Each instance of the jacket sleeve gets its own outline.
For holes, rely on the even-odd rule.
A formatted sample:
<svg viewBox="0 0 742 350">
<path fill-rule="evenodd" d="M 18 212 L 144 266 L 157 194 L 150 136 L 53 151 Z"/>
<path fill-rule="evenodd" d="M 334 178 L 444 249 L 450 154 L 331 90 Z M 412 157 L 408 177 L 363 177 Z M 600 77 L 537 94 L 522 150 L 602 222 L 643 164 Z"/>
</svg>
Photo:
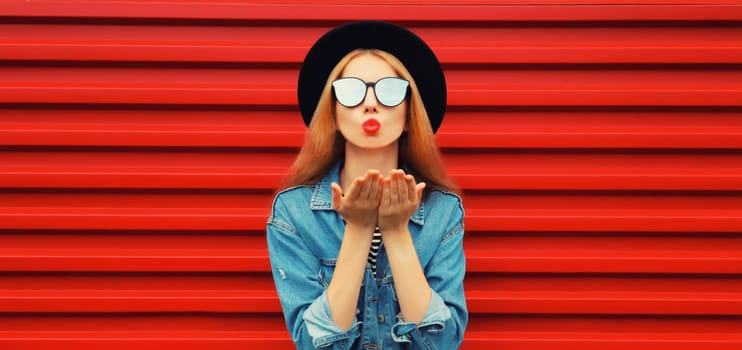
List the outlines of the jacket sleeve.
<svg viewBox="0 0 742 350">
<path fill-rule="evenodd" d="M 437 350 L 458 349 L 462 343 L 465 329 L 468 321 L 468 314 L 464 292 L 463 282 L 465 273 L 465 257 L 463 247 L 464 228 L 463 223 L 463 209 L 459 200 L 452 212 L 446 232 L 425 271 L 425 275 L 432 290 L 431 300 L 422 321 L 418 324 L 406 322 L 398 314 L 398 321 L 392 328 L 392 339 L 399 343 L 409 343 L 412 349 Z"/>
<path fill-rule="evenodd" d="M 318 259 L 312 254 L 295 228 L 288 221 L 281 218 L 279 205 L 274 203 L 273 212 L 267 223 L 267 240 L 273 278 L 282 308 L 287 327 L 293 341 L 298 349 L 320 349 L 337 350 L 350 349 L 360 332 L 357 319 L 348 331 L 343 330 L 333 322 L 326 294 L 326 289 L 319 279 L 320 264 Z"/>
</svg>

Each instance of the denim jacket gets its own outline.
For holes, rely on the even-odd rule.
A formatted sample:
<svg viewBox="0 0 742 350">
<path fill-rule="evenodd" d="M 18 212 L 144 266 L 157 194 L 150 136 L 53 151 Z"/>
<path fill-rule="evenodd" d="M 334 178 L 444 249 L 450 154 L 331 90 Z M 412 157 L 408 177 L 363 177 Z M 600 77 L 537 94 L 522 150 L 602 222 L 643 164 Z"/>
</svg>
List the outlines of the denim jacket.
<svg viewBox="0 0 742 350">
<path fill-rule="evenodd" d="M 277 194 L 267 224 L 267 239 L 274 281 L 280 300 L 286 323 L 292 339 L 298 349 L 431 349 L 446 350 L 457 349 L 461 344 L 468 317 L 463 285 L 465 262 L 463 247 L 463 209 L 459 196 L 443 191 L 433 189 L 410 219 L 409 228 L 419 260 L 432 291 L 432 297 L 422 321 L 417 324 L 403 321 L 394 286 L 394 281 L 383 244 L 377 258 L 377 277 L 373 273 L 367 264 L 356 310 L 356 319 L 349 331 L 344 331 L 332 321 L 326 290 L 333 274 L 344 232 L 344 220 L 331 207 L 331 182 L 339 183 L 339 166 L 338 162 L 317 185 L 292 187 Z"/>
</svg>

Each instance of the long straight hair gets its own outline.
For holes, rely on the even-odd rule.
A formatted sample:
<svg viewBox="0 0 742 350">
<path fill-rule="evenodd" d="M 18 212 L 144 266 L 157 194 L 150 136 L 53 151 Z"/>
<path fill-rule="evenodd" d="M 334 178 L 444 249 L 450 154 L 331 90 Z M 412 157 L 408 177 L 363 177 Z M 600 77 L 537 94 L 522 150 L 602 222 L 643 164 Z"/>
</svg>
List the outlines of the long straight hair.
<svg viewBox="0 0 742 350">
<path fill-rule="evenodd" d="M 410 82 L 409 106 L 407 112 L 407 131 L 399 138 L 399 163 L 405 165 L 418 182 L 424 181 L 427 189 L 436 188 L 459 194 L 460 190 L 447 173 L 437 146 L 429 119 L 415 82 L 410 73 L 396 57 L 382 50 L 370 49 L 356 49 L 342 58 L 331 72 L 324 87 L 306 134 L 303 145 L 281 186 L 285 188 L 301 185 L 314 185 L 322 179 L 336 162 L 343 159 L 345 154 L 345 139 L 336 128 L 335 101 L 331 85 L 340 75 L 350 60 L 362 54 L 372 54 L 385 60 L 399 76 Z"/>
</svg>

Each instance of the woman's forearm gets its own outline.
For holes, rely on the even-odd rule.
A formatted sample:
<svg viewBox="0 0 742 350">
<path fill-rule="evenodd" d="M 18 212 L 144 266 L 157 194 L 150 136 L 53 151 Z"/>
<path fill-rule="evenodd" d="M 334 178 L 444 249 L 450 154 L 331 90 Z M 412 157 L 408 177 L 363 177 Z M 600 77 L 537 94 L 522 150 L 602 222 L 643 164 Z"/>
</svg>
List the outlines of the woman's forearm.
<svg viewBox="0 0 742 350">
<path fill-rule="evenodd" d="M 404 320 L 407 322 L 419 323 L 423 318 L 429 305 L 431 297 L 431 290 L 421 266 L 411 237 L 408 229 L 404 228 L 401 232 L 384 232 L 382 233 L 394 281 L 395 288 Z"/>
<path fill-rule="evenodd" d="M 364 276 L 368 253 L 374 229 L 365 228 L 349 226 L 346 227 L 334 273 L 327 290 L 327 296 L 333 320 L 339 327 L 346 331 L 352 327 L 355 316 L 360 290 Z"/>
</svg>

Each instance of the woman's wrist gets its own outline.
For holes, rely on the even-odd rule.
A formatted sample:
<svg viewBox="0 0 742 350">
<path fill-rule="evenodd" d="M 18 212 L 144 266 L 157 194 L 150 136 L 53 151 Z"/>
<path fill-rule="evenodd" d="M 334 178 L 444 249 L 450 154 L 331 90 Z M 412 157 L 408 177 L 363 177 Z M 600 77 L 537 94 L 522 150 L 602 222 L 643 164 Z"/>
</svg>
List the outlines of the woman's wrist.
<svg viewBox="0 0 742 350">
<path fill-rule="evenodd" d="M 385 225 L 379 225 L 379 228 L 382 233 L 382 234 L 395 235 L 400 233 L 409 232 L 408 228 L 407 223 L 403 223 L 405 224 Z"/>
<path fill-rule="evenodd" d="M 345 230 L 346 234 L 350 232 L 354 234 L 369 235 L 369 237 L 372 235 L 376 228 L 376 224 L 366 223 L 358 223 L 346 222 Z"/>
</svg>

